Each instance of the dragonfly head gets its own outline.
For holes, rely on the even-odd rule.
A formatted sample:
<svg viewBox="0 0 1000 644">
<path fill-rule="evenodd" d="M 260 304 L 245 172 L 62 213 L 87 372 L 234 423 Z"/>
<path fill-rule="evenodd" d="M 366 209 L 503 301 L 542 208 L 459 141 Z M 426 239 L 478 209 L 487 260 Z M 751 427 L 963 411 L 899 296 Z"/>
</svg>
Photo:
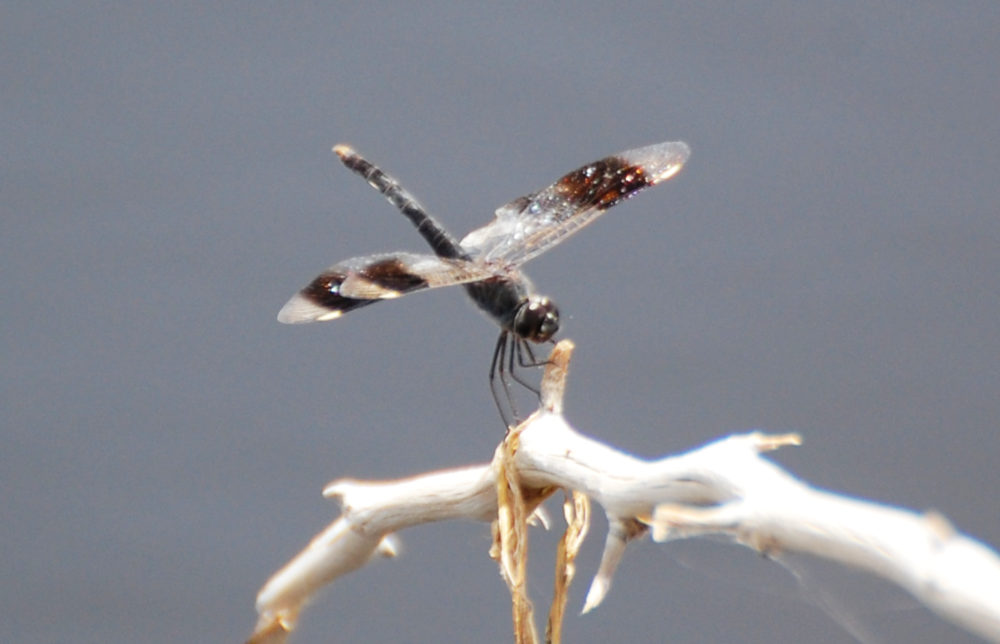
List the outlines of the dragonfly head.
<svg viewBox="0 0 1000 644">
<path fill-rule="evenodd" d="M 522 303 L 515 314 L 512 327 L 515 334 L 536 343 L 546 342 L 559 330 L 559 316 L 558 307 L 546 296 L 532 295 Z"/>
</svg>

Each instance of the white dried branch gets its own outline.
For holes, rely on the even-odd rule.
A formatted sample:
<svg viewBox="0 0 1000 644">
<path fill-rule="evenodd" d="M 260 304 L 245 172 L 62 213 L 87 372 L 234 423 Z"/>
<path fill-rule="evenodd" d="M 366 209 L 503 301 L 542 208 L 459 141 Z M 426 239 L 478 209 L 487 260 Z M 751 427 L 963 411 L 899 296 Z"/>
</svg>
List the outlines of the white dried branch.
<svg viewBox="0 0 1000 644">
<path fill-rule="evenodd" d="M 543 408 L 518 429 L 513 462 L 526 495 L 539 494 L 556 487 L 582 492 L 603 506 L 611 522 L 602 561 L 587 596 L 584 611 L 597 607 L 610 588 L 612 577 L 628 543 L 652 527 L 655 539 L 665 540 L 720 532 L 762 552 L 794 551 L 808 553 L 878 574 L 901 586 L 941 616 L 987 640 L 1000 642 L 1000 557 L 989 547 L 957 532 L 938 514 L 928 515 L 849 498 L 811 488 L 759 454 L 798 441 L 796 436 L 769 436 L 759 433 L 730 436 L 684 454 L 650 461 L 635 457 L 576 432 L 561 415 L 561 396 L 568 352 L 563 363 L 549 369 L 543 387 Z M 321 587 L 367 563 L 376 554 L 394 554 L 392 534 L 404 528 L 426 522 L 459 519 L 492 521 L 497 517 L 496 472 L 494 464 L 483 464 L 391 481 L 336 480 L 323 493 L 341 500 L 342 515 L 264 585 L 257 598 L 258 623 L 251 643 L 283 642 L 303 606 Z"/>
</svg>

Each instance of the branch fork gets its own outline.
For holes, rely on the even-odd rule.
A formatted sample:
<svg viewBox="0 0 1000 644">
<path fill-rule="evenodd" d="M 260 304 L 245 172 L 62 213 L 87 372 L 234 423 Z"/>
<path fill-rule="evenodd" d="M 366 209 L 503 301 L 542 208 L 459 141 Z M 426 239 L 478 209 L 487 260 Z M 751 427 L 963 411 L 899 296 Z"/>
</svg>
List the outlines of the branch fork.
<svg viewBox="0 0 1000 644">
<path fill-rule="evenodd" d="M 722 535 L 765 554 L 790 551 L 806 553 L 874 573 L 896 583 L 942 617 L 989 641 L 1000 642 L 1000 556 L 988 546 L 960 533 L 941 514 L 913 512 L 812 488 L 761 455 L 767 451 L 802 443 L 797 434 L 771 435 L 755 432 L 730 436 L 685 453 L 649 461 L 637 458 L 577 432 L 562 417 L 562 403 L 572 343 L 563 340 L 554 348 L 543 377 L 540 409 L 506 436 L 490 462 L 389 481 L 336 480 L 324 488 L 323 495 L 340 501 L 342 514 L 264 584 L 257 597 L 258 623 L 247 644 L 276 644 L 287 640 L 301 611 L 318 590 L 376 558 L 396 556 L 398 548 L 395 532 L 431 521 L 471 519 L 494 524 L 494 556 L 511 591 L 516 642 L 537 642 L 531 603 L 524 590 L 529 522 L 547 522 L 540 503 L 560 488 L 568 493 L 564 508 L 568 526 L 559 547 L 554 595 L 545 640 L 558 643 L 575 556 L 587 532 L 590 500 L 603 506 L 610 523 L 600 564 L 586 596 L 583 613 L 595 609 L 609 593 L 614 573 L 629 543 L 649 533 L 659 542 L 704 535 Z"/>
</svg>

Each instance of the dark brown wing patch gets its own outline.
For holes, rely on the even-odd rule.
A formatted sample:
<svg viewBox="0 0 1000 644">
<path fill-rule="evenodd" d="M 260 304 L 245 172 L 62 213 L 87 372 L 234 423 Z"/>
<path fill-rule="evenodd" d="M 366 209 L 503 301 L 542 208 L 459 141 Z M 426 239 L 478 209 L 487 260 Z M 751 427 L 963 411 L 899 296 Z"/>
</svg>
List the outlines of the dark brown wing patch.
<svg viewBox="0 0 1000 644">
<path fill-rule="evenodd" d="M 649 177 L 643 167 L 625 162 L 622 158 L 616 156 L 606 158 L 586 166 L 568 174 L 558 181 L 555 187 L 556 192 L 562 199 L 574 204 L 579 208 L 595 207 L 602 210 L 608 209 L 642 189 L 655 184 L 655 178 Z"/>
<path fill-rule="evenodd" d="M 321 274 L 301 292 L 314 303 L 329 309 L 345 312 L 374 300 L 398 297 L 409 292 L 428 287 L 428 281 L 413 272 L 408 266 L 397 258 L 387 258 L 353 270 L 337 270 L 331 269 Z M 341 295 L 346 291 L 350 296 Z"/>
<path fill-rule="evenodd" d="M 395 298 L 421 290 L 477 281 L 495 277 L 494 271 L 491 267 L 456 258 L 447 258 L 411 253 L 393 253 L 352 258 L 328 268 L 290 299 L 278 314 L 279 321 L 286 323 L 304 323 L 337 319 L 344 313 L 376 301 Z"/>
<path fill-rule="evenodd" d="M 365 299 L 345 297 L 340 294 L 340 286 L 348 276 L 348 271 L 326 271 L 318 276 L 309 284 L 299 292 L 299 296 L 310 303 L 327 311 L 330 315 L 330 319 L 365 305 L 378 301 L 377 299 Z"/>
<path fill-rule="evenodd" d="M 394 291 L 400 295 L 418 289 L 427 287 L 428 283 L 426 279 L 416 274 L 403 262 L 398 258 L 391 257 L 371 264 L 356 271 L 354 275 L 386 291 Z"/>
</svg>

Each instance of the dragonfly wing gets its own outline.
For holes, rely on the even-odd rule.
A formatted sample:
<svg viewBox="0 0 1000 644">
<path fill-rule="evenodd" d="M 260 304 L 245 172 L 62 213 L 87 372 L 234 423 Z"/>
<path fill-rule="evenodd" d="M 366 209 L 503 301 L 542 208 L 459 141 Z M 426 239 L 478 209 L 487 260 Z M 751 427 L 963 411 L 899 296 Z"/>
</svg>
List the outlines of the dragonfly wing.
<svg viewBox="0 0 1000 644">
<path fill-rule="evenodd" d="M 415 291 L 482 280 L 494 275 L 486 267 L 466 260 L 408 253 L 390 253 L 353 258 L 332 266 L 324 271 L 288 301 L 278 314 L 278 321 L 291 324 L 333 320 L 354 309 L 380 300 L 395 298 Z"/>
<path fill-rule="evenodd" d="M 679 171 L 690 155 L 690 148 L 683 142 L 665 142 L 626 151 L 586 165 L 566 175 L 547 188 L 515 200 L 499 208 L 489 225 L 471 232 L 462 241 L 462 247 L 485 263 L 512 266 L 517 266 L 550 248 L 595 219 L 613 206 L 645 189 L 668 179 Z"/>
</svg>

